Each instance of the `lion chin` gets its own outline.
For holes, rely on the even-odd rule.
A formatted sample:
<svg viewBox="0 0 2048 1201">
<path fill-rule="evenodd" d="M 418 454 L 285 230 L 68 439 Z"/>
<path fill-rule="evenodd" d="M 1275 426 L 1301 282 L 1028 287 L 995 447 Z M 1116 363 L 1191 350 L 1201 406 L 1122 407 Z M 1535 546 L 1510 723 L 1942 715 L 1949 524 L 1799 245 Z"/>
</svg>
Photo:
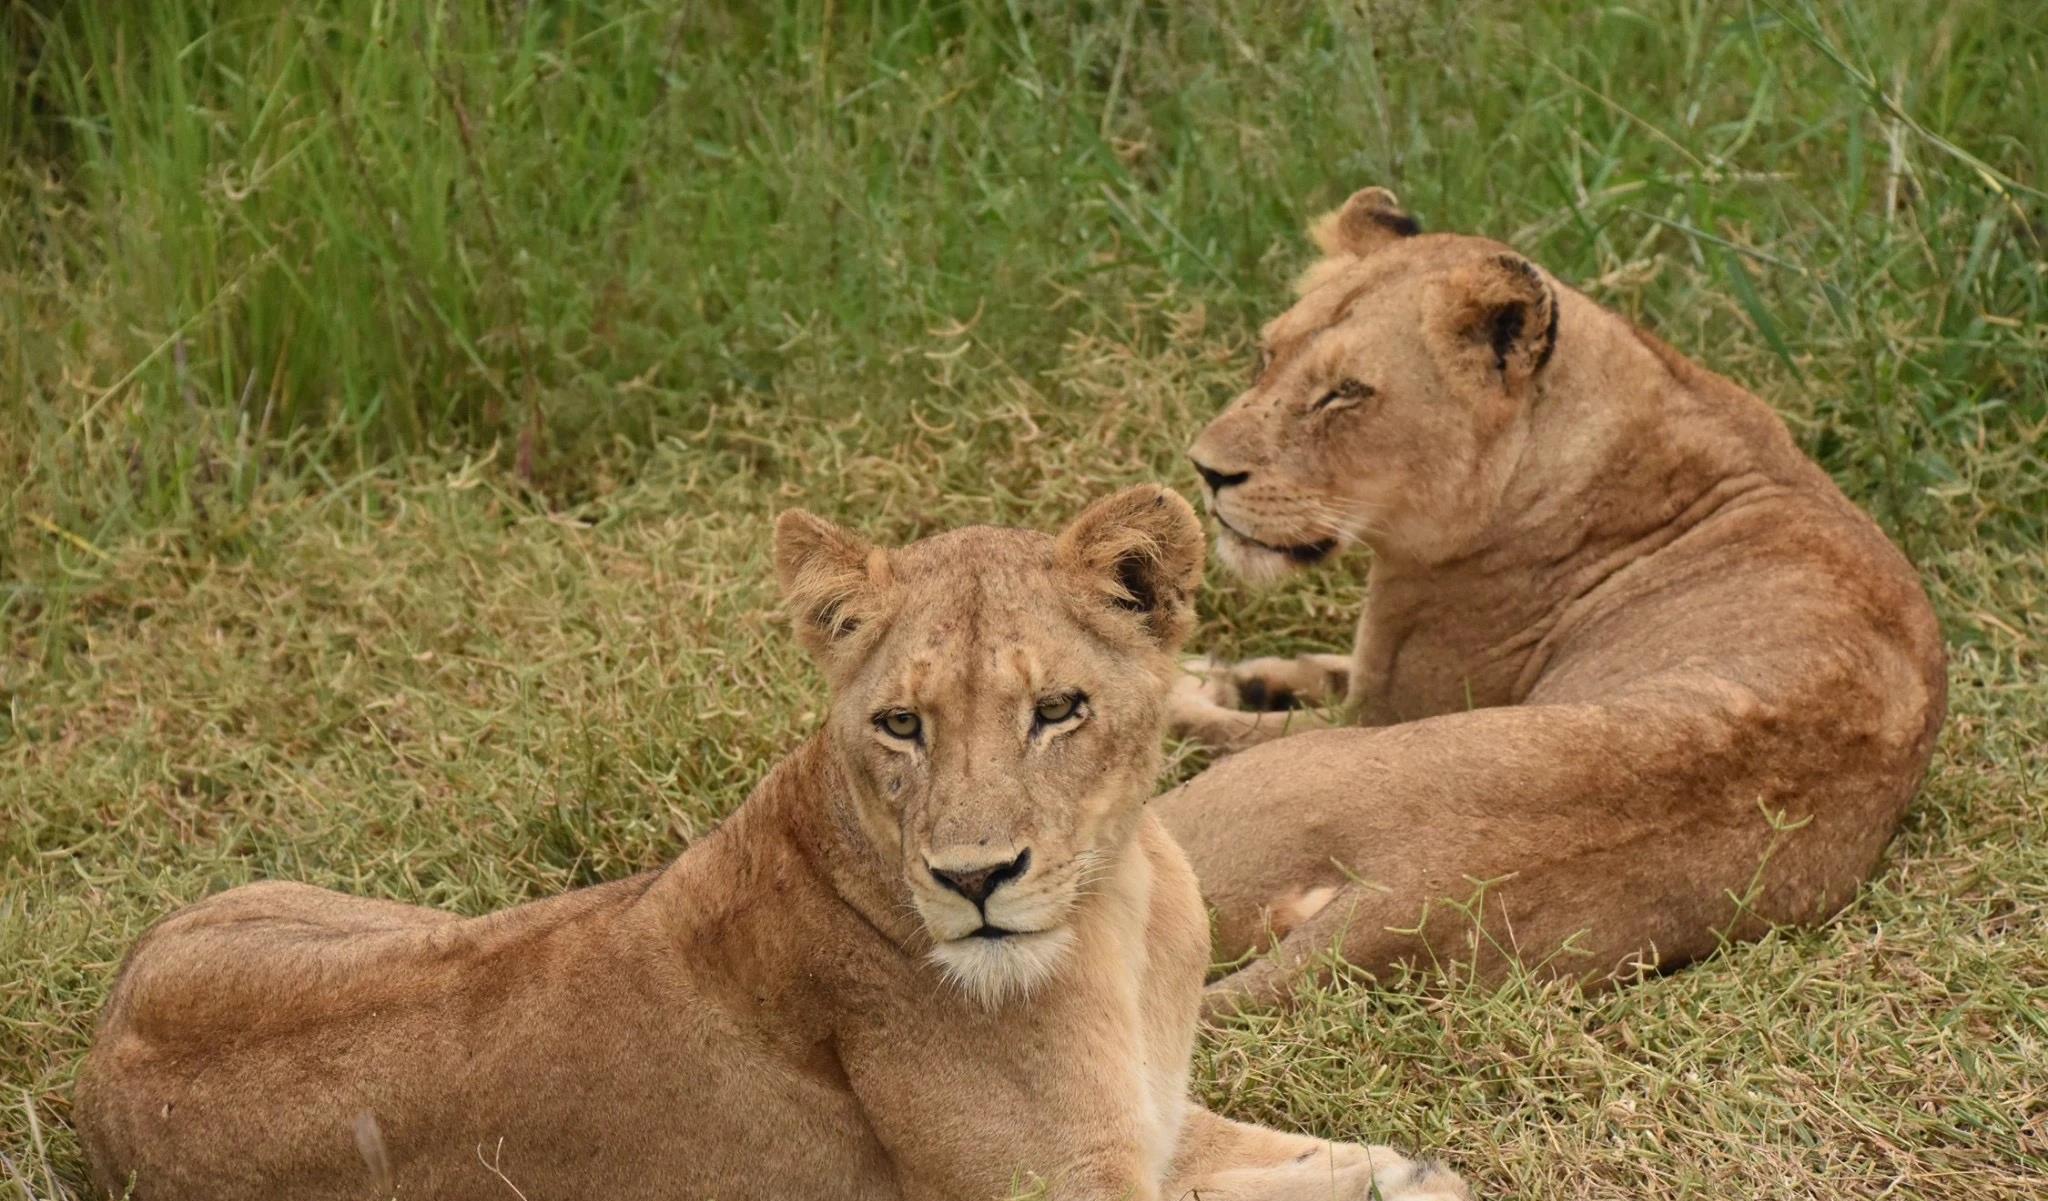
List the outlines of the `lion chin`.
<svg viewBox="0 0 2048 1201">
<path fill-rule="evenodd" d="M 1076 941 L 1072 931 L 1062 926 L 1046 930 L 1011 934 L 1000 938 L 966 937 L 939 942 L 928 955 L 949 983 L 985 1008 L 994 1009 L 1011 1000 L 1025 999 L 1052 978 Z"/>
<path fill-rule="evenodd" d="M 1227 528 L 1219 528 L 1215 543 L 1218 559 L 1234 575 L 1255 586 L 1268 586 L 1308 567 L 1301 557 L 1247 539 Z"/>
</svg>

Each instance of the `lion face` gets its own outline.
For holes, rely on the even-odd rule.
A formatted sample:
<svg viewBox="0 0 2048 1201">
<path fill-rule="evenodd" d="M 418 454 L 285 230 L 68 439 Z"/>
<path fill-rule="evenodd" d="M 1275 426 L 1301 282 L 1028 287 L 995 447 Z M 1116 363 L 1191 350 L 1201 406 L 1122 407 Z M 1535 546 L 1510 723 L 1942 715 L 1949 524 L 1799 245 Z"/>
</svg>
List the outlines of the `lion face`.
<svg viewBox="0 0 2048 1201">
<path fill-rule="evenodd" d="M 1304 274 L 1297 303 L 1263 329 L 1253 384 L 1203 431 L 1190 449 L 1218 527 L 1218 558 L 1247 578 L 1266 579 L 1322 560 L 1346 545 L 1363 541 L 1381 554 L 1431 559 L 1453 554 L 1490 520 L 1514 463 L 1526 406 L 1555 341 L 1557 304 L 1553 287 L 1533 265 L 1487 239 L 1420 234 L 1384 189 L 1369 188 L 1320 222 L 1313 233 L 1327 256 Z"/>
<path fill-rule="evenodd" d="M 985 526 L 954 531 L 895 550 L 881 550 L 807 513 L 786 513 L 777 526 L 776 565 L 799 630 L 831 681 L 830 739 L 850 787 L 853 823 L 895 873 L 930 942 L 929 956 L 953 982 L 988 1005 L 1028 992 L 1054 975 L 1074 938 L 1066 924 L 1096 879 L 1118 861 L 1159 772 L 1165 695 L 1199 578 L 1203 531 L 1187 502 L 1164 488 L 1141 486 L 1097 503 L 1058 537 Z"/>
</svg>

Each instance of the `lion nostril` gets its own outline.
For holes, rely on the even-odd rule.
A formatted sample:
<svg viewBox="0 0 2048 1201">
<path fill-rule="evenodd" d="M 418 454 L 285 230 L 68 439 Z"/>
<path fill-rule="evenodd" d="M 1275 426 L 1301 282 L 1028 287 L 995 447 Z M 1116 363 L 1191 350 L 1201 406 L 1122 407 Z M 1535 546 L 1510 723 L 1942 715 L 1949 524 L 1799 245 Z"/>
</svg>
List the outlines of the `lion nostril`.
<svg viewBox="0 0 2048 1201">
<path fill-rule="evenodd" d="M 927 867 L 934 879 L 942 886 L 955 892 L 979 906 L 1003 884 L 1024 875 L 1029 870 L 1030 852 L 1027 848 L 1008 862 L 971 869 L 940 869 L 927 863 Z"/>
<path fill-rule="evenodd" d="M 1219 492 L 1224 488 L 1245 482 L 1249 477 L 1249 471 L 1243 471 L 1231 473 L 1218 471 L 1204 464 L 1200 460 L 1191 458 L 1191 462 L 1200 476 L 1213 492 Z"/>
<path fill-rule="evenodd" d="M 1010 863 L 997 869 L 991 877 L 990 892 L 1003 883 L 1022 877 L 1029 869 L 1031 855 L 1028 848 L 1019 853 Z"/>
</svg>

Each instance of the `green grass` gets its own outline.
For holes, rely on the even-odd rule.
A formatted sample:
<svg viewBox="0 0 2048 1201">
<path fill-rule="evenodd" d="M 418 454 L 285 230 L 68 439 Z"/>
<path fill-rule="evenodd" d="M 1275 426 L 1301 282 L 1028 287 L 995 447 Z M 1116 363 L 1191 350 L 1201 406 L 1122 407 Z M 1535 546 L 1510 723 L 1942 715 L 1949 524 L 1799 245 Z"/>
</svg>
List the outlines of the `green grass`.
<svg viewBox="0 0 2048 1201">
<path fill-rule="evenodd" d="M 1200 1088 L 1232 1115 L 1437 1150 L 1492 1196 L 2039 1197 L 2048 1184 L 2048 554 L 2047 19 L 2027 5 L 1756 2 L 1250 4 L 946 4 L 368 3 L 10 4 L 0 8 L 0 321 L 0 1199 L 86 1196 L 67 1116 L 70 1078 L 120 952 L 150 919 L 221 886 L 273 875 L 476 912 L 662 862 L 714 822 L 817 720 L 823 692 L 775 615 L 763 547 L 773 511 L 800 502 L 900 540 L 975 519 L 1052 525 L 1116 483 L 1188 479 L 1179 450 L 1243 377 L 1250 329 L 1284 304 L 1304 219 L 1366 181 L 1391 184 L 1431 227 L 1492 232 L 1761 393 L 1921 565 L 1953 645 L 1953 715 L 1928 786 L 1874 884 L 1826 930 L 1786 933 L 1659 981 L 1595 998 L 1535 984 L 1328 989 L 1291 1016 L 1246 1018 L 1203 1042 Z M 1232 654 L 1342 645 L 1361 597 L 1355 577 L 1328 571 L 1274 595 L 1212 579 L 1201 642 Z"/>
</svg>

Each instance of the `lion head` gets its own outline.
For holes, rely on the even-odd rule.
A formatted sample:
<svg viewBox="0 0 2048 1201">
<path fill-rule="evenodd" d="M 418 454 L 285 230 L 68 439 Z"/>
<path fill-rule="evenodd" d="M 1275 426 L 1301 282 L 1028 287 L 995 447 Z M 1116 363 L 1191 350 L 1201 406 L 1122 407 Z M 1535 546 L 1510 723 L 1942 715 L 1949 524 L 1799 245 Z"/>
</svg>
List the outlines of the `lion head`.
<svg viewBox="0 0 2048 1201">
<path fill-rule="evenodd" d="M 1174 654 L 1189 630 L 1204 548 L 1200 522 L 1185 499 L 1157 485 L 1129 489 L 1095 504 L 1055 538 L 1027 531 L 977 527 L 942 534 L 899 549 L 881 549 L 812 514 L 786 512 L 776 525 L 776 569 L 794 622 L 832 687 L 827 736 L 850 789 L 850 822 L 901 882 L 931 944 L 929 956 L 952 981 L 987 1004 L 1029 992 L 1052 975 L 1074 940 L 1066 924 L 1098 875 L 1118 862 L 1159 773 L 1166 693 L 1175 670 Z"/>
<path fill-rule="evenodd" d="M 1559 306 L 1556 286 L 1540 269 L 1495 241 L 1459 235 L 1424 235 L 1385 188 L 1366 188 L 1316 223 L 1311 234 L 1325 256 L 1301 276 L 1295 305 L 1263 328 L 1253 383 L 1201 432 L 1190 451 L 1218 525 L 1218 557 L 1252 579 L 1270 578 L 1361 541 L 1383 555 L 1434 559 L 1455 554 L 1491 519 L 1517 458 L 1528 405 L 1557 343 Z"/>
</svg>

